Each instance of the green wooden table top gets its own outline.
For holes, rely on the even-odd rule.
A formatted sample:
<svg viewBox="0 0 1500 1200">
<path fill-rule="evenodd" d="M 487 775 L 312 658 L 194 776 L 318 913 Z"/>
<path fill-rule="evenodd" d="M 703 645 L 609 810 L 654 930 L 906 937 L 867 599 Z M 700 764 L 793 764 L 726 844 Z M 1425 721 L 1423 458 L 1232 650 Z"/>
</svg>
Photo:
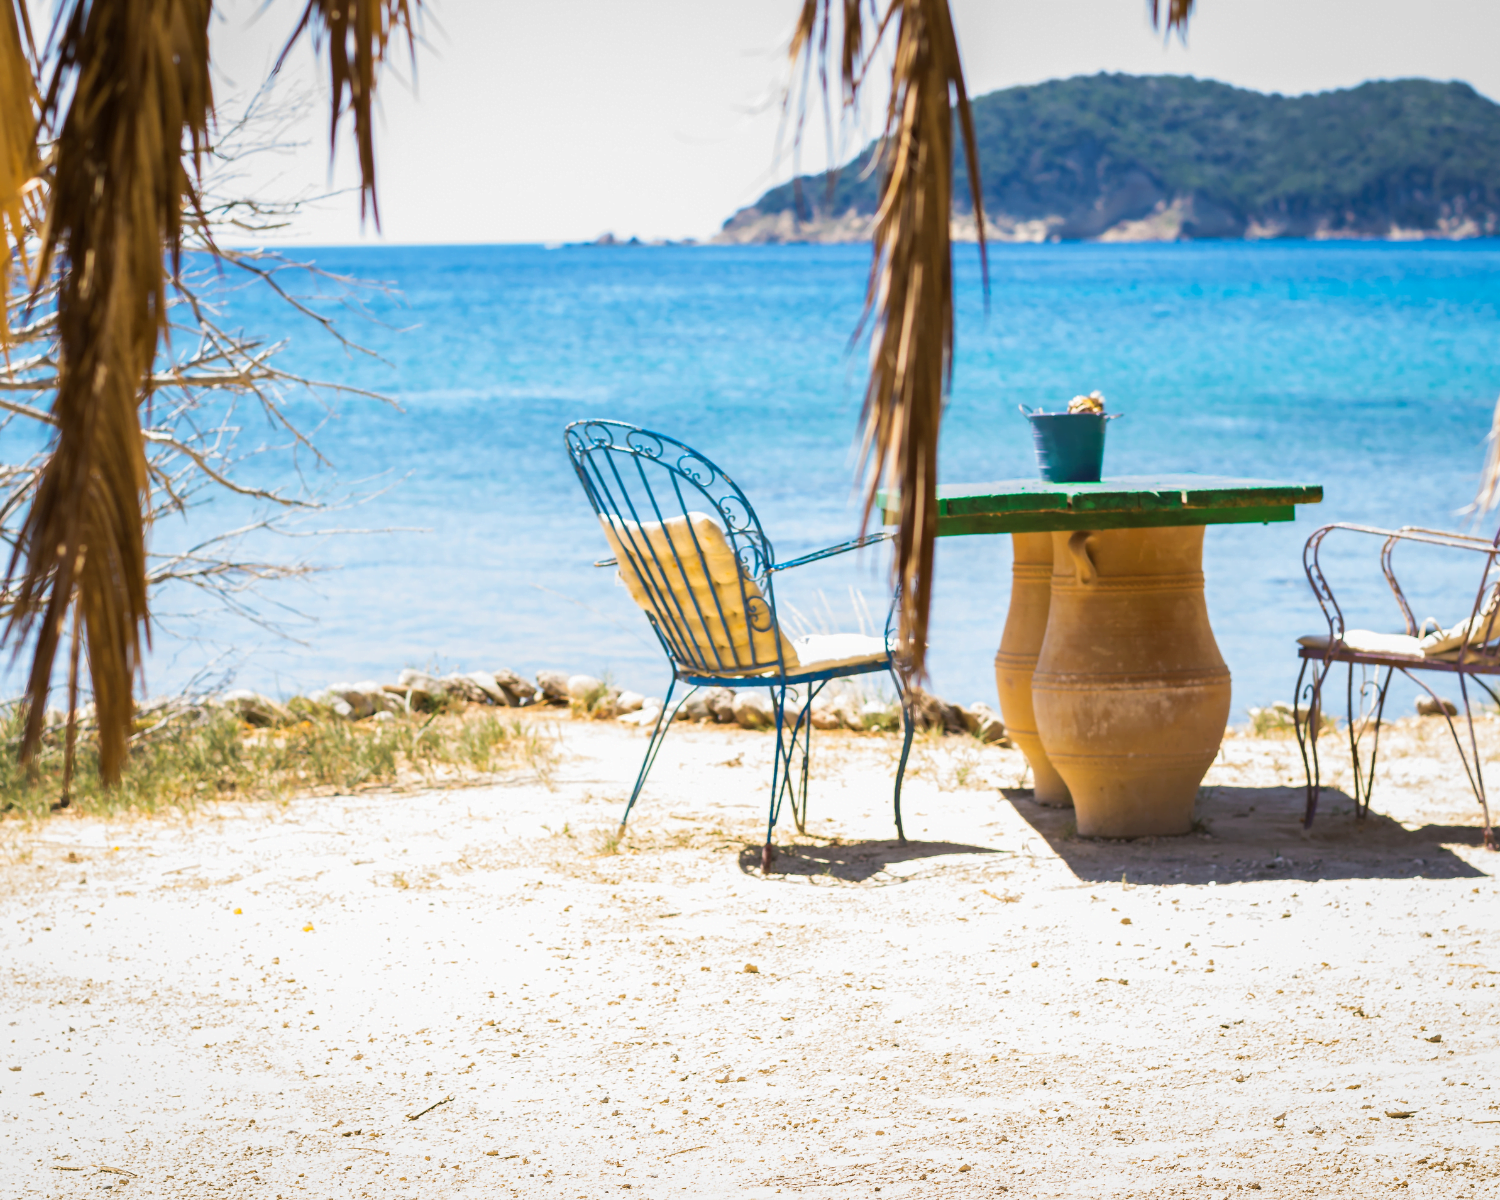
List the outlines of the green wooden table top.
<svg viewBox="0 0 1500 1200">
<path fill-rule="evenodd" d="M 1185 475 L 1123 476 L 1092 483 L 1050 483 L 1037 480 L 1015 480 L 941 485 L 938 489 L 938 536 L 1241 523 L 1264 523 L 1294 520 L 1296 505 L 1322 502 L 1322 486 L 1261 480 Z M 885 511 L 886 523 L 894 523 L 895 512 Z"/>
</svg>

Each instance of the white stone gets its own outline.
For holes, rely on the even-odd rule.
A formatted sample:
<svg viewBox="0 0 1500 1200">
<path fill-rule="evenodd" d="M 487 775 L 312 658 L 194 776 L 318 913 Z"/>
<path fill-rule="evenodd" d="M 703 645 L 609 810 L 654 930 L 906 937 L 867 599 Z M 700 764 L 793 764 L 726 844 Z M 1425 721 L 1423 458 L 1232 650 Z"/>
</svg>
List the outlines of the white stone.
<svg viewBox="0 0 1500 1200">
<path fill-rule="evenodd" d="M 565 704 L 569 701 L 569 677 L 562 672 L 554 671 L 540 671 L 537 675 L 537 691 L 540 699 L 548 703 Z"/>
<path fill-rule="evenodd" d="M 601 681 L 594 677 L 580 674 L 569 677 L 566 684 L 566 689 L 569 700 L 583 701 L 592 693 L 597 693 L 601 687 Z"/>
<path fill-rule="evenodd" d="M 216 705 L 230 710 L 251 725 L 263 727 L 291 721 L 291 714 L 285 707 L 260 694 L 244 689 L 234 689 L 223 694 L 216 701 Z"/>
<path fill-rule="evenodd" d="M 1007 741 L 1004 723 L 1000 717 L 984 703 L 974 703 L 969 708 L 958 710 L 963 714 L 964 722 L 970 734 L 987 744 L 995 744 Z"/>
<path fill-rule="evenodd" d="M 759 689 L 741 689 L 736 691 L 732 705 L 732 713 L 737 723 L 746 729 L 761 729 L 773 727 L 775 722 L 774 708 L 767 693 Z"/>
<path fill-rule="evenodd" d="M 620 694 L 616 702 L 616 711 L 622 714 L 629 714 L 639 711 L 646 702 L 646 698 L 639 693 L 632 691 L 625 691 Z M 659 700 L 656 707 L 660 707 Z"/>
<path fill-rule="evenodd" d="M 844 724 L 843 718 L 836 703 L 825 699 L 820 696 L 818 701 L 814 704 L 811 716 L 812 724 L 816 729 L 827 730 L 842 728 Z"/>
<path fill-rule="evenodd" d="M 509 705 L 511 701 L 505 690 L 501 688 L 494 674 L 488 671 L 477 670 L 465 673 L 461 676 L 480 690 L 488 703 L 503 706 Z"/>
<path fill-rule="evenodd" d="M 449 695 L 472 703 L 487 704 L 494 703 L 492 695 L 477 681 L 468 674 L 458 673 L 451 673 L 442 678 L 439 682 Z"/>
<path fill-rule="evenodd" d="M 891 731 L 900 729 L 901 711 L 898 705 L 877 700 L 868 700 L 861 707 L 861 727 L 866 729 Z"/>
</svg>

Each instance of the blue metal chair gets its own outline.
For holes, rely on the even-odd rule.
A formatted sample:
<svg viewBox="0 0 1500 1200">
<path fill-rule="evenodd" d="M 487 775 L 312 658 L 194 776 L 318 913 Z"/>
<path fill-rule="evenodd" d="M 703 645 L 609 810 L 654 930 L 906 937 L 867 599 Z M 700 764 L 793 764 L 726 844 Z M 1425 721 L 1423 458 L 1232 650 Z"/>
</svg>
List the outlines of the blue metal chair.
<svg viewBox="0 0 1500 1200">
<path fill-rule="evenodd" d="M 783 800 L 790 800 L 798 832 L 805 832 L 812 703 L 831 679 L 886 672 L 894 682 L 903 712 L 904 739 L 893 792 L 897 837 L 905 843 L 899 799 L 914 727 L 910 693 L 899 671 L 890 616 L 884 638 L 843 634 L 787 639 L 778 621 L 774 589 L 775 574 L 887 539 L 889 534 L 872 535 L 779 563 L 746 495 L 716 464 L 686 445 L 664 435 L 616 421 L 594 420 L 571 423 L 564 432 L 567 451 L 614 555 L 595 565 L 618 567 L 622 581 L 645 612 L 674 672 L 621 823 L 622 831 L 678 709 L 701 687 L 768 688 L 774 712 L 776 749 L 762 870 L 769 871 L 774 857 L 772 838 Z M 788 714 L 789 692 L 802 706 Z M 688 687 L 673 704 L 673 693 L 680 683 Z"/>
</svg>

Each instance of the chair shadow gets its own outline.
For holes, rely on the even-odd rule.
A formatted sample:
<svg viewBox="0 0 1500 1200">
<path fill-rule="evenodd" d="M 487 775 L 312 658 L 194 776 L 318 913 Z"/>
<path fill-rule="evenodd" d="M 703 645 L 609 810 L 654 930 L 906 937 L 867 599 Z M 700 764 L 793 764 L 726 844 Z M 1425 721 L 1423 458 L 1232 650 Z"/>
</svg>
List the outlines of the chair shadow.
<svg viewBox="0 0 1500 1200">
<path fill-rule="evenodd" d="M 908 840 L 904 845 L 895 840 L 841 842 L 824 845 L 804 844 L 777 845 L 771 875 L 825 877 L 848 882 L 861 882 L 876 876 L 893 864 L 950 855 L 993 855 L 1001 852 L 993 848 L 957 843 Z M 760 875 L 761 847 L 754 846 L 743 849 L 739 856 L 740 869 L 747 874 Z"/>
<path fill-rule="evenodd" d="M 1039 806 L 1028 791 L 1007 789 L 1004 796 L 1083 882 L 1120 881 L 1160 884 L 1202 884 L 1274 879 L 1316 880 L 1366 878 L 1487 878 L 1489 873 L 1472 866 L 1445 844 L 1480 845 L 1480 830 L 1472 826 L 1429 825 L 1409 830 L 1397 821 L 1375 812 L 1357 820 L 1353 799 L 1341 791 L 1324 789 L 1312 829 L 1301 828 L 1306 795 L 1302 787 L 1213 787 L 1200 790 L 1195 832 L 1180 836 L 1116 840 L 1077 838 L 1073 810 Z"/>
</svg>

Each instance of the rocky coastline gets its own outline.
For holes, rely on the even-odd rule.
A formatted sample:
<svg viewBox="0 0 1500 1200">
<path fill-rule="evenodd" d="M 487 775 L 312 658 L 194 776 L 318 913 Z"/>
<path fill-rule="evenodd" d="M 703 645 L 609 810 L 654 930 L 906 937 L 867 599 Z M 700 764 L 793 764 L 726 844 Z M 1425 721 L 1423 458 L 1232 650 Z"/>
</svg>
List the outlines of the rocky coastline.
<svg viewBox="0 0 1500 1200">
<path fill-rule="evenodd" d="M 1111 204 L 1103 203 L 1083 214 L 1075 212 L 1026 217 L 1000 213 L 985 216 L 986 239 L 992 243 L 1036 244 L 1078 241 L 1105 243 L 1168 243 L 1206 238 L 1253 241 L 1299 238 L 1316 241 L 1457 241 L 1496 236 L 1497 225 L 1492 219 L 1481 222 L 1465 212 L 1443 215 L 1429 228 L 1406 228 L 1395 222 L 1379 228 L 1357 229 L 1336 225 L 1330 220 L 1232 223 L 1210 203 L 1192 195 L 1159 198 L 1143 213 L 1121 204 L 1119 216 L 1109 211 Z M 869 243 L 875 217 L 851 207 L 841 215 L 817 211 L 800 219 L 790 207 L 768 212 L 752 205 L 736 212 L 707 244 L 727 246 L 816 244 L 825 245 Z M 953 242 L 978 242 L 978 225 L 972 214 L 956 214 L 949 224 Z"/>
<path fill-rule="evenodd" d="M 436 713 L 474 706 L 512 709 L 547 708 L 575 719 L 616 721 L 626 726 L 654 726 L 663 712 L 663 699 L 618 687 L 591 675 L 545 670 L 532 679 L 506 668 L 449 673 L 440 677 L 417 669 L 404 669 L 392 684 L 375 681 L 340 682 L 282 701 L 239 688 L 209 698 L 208 704 L 231 711 L 252 727 L 276 727 L 314 718 L 381 723 L 409 713 Z M 855 680 L 835 680 L 813 700 L 810 716 L 813 727 L 878 733 L 899 731 L 903 720 L 899 704 L 861 690 Z M 752 731 L 774 728 L 774 710 L 766 688 L 700 688 L 678 707 L 673 720 L 738 726 Z M 1001 718 L 986 704 L 957 705 L 920 690 L 912 700 L 917 728 L 974 737 L 987 744 L 1009 744 Z M 794 690 L 788 702 L 789 720 L 801 713 L 805 691 Z"/>
</svg>

